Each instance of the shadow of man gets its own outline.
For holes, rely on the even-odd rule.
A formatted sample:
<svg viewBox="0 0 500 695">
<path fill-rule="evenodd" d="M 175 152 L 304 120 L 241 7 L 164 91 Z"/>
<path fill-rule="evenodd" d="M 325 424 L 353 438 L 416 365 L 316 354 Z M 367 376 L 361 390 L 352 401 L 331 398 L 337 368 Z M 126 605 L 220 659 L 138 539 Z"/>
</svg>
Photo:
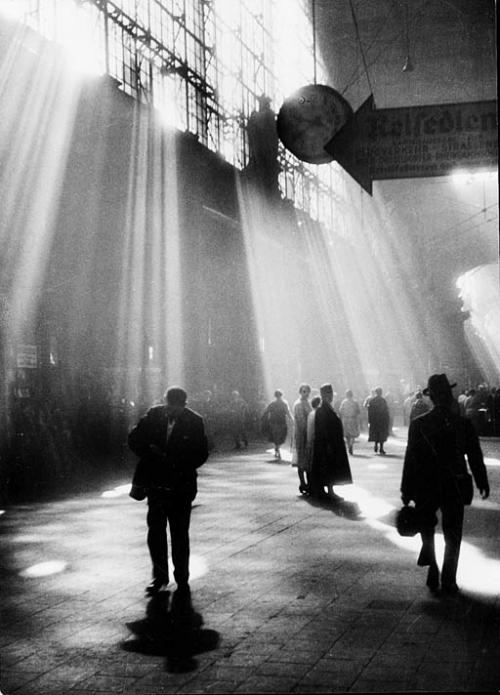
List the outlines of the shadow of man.
<svg viewBox="0 0 500 695">
<path fill-rule="evenodd" d="M 174 674 L 196 670 L 197 666 L 196 655 L 215 649 L 219 642 L 219 633 L 213 630 L 203 629 L 203 617 L 193 609 L 190 592 L 177 590 L 173 595 L 168 591 L 158 593 L 148 601 L 145 619 L 126 623 L 134 637 L 126 641 L 121 646 L 127 651 L 166 657 L 166 670 Z"/>
</svg>

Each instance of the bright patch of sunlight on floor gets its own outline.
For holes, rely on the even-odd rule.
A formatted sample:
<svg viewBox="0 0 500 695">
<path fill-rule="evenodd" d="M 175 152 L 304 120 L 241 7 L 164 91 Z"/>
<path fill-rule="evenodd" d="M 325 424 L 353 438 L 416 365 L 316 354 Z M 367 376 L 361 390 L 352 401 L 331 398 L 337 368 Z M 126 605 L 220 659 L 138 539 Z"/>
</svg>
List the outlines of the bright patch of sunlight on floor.
<svg viewBox="0 0 500 695">
<path fill-rule="evenodd" d="M 367 491 L 353 484 L 351 485 L 337 486 L 334 488 L 335 492 L 343 497 L 346 501 L 356 503 L 360 510 L 361 516 L 370 519 L 376 519 L 386 515 L 394 510 L 394 506 L 379 498 L 376 498 Z"/>
<path fill-rule="evenodd" d="M 285 446 L 280 448 L 281 458 L 282 461 L 289 463 L 291 463 L 292 459 L 292 453 L 290 449 L 290 448 Z M 272 457 L 274 457 L 274 447 L 266 450 L 266 454 L 268 454 Z"/>
<path fill-rule="evenodd" d="M 494 595 L 499 593 L 500 589 L 500 561 L 496 559 L 485 557 L 481 550 L 466 541 L 462 541 L 460 559 L 457 576 L 457 582 L 462 590 L 466 590 L 485 595 Z"/>
<path fill-rule="evenodd" d="M 39 577 L 44 577 L 63 572 L 67 568 L 67 563 L 63 561 L 54 560 L 52 561 L 47 561 L 35 564 L 21 571 L 20 575 L 24 577 L 34 578 Z"/>
<path fill-rule="evenodd" d="M 202 556 L 191 553 L 190 558 L 189 565 L 189 569 L 190 581 L 192 581 L 200 578 L 207 574 L 208 570 L 208 562 L 206 558 Z M 168 562 L 169 568 L 169 576 L 172 578 L 174 575 L 174 568 L 170 557 Z"/>
<path fill-rule="evenodd" d="M 486 466 L 489 467 L 499 467 L 500 465 L 500 459 L 495 458 L 491 458 L 485 457 L 484 460 Z"/>
<path fill-rule="evenodd" d="M 499 593 L 500 587 L 500 560 L 486 557 L 483 552 L 468 541 L 462 541 L 457 581 L 461 590 L 486 595 L 495 595 Z M 389 541 L 398 547 L 414 555 L 415 559 L 415 568 L 417 568 L 416 561 L 421 548 L 421 539 L 419 534 L 413 537 L 403 537 L 399 535 L 395 527 L 378 519 L 394 511 L 395 507 L 378 498 L 374 497 L 367 491 L 352 485 L 343 487 L 341 493 L 346 500 L 357 503 L 366 522 L 370 527 L 384 534 Z M 442 566 L 444 554 L 444 538 L 442 533 L 437 532 L 435 538 L 436 556 L 439 566 Z M 500 509 L 500 505 L 489 500 L 480 500 L 481 508 L 486 509 Z"/>
<path fill-rule="evenodd" d="M 493 501 L 489 498 L 485 500 L 481 499 L 478 494 L 476 500 L 478 500 L 478 507 L 482 510 L 500 510 L 500 503 Z M 472 504 L 475 504 L 474 500 Z"/>
<path fill-rule="evenodd" d="M 208 573 L 208 564 L 206 558 L 202 556 L 191 554 L 190 559 L 189 571 L 190 575 L 190 580 L 198 579 Z"/>
<path fill-rule="evenodd" d="M 393 438 L 391 437 L 386 441 L 385 446 L 388 449 L 392 448 L 394 444 L 397 447 L 402 447 L 406 448 L 407 444 L 407 442 L 406 438 L 402 439 Z"/>
<path fill-rule="evenodd" d="M 127 484 L 118 486 L 110 490 L 106 491 L 102 493 L 101 497 L 108 498 L 113 498 L 118 497 L 129 494 L 131 488 L 131 484 Z"/>
</svg>

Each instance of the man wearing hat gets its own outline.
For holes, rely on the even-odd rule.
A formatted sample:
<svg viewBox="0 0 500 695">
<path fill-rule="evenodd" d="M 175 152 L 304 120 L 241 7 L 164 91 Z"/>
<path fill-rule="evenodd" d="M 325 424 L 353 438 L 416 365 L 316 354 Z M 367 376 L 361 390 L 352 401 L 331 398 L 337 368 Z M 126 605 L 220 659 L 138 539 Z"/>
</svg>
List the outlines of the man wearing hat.
<svg viewBox="0 0 500 695">
<path fill-rule="evenodd" d="M 422 548 L 417 562 L 418 566 L 428 566 L 427 585 L 431 591 L 437 591 L 441 582 L 442 594 L 455 594 L 458 590 L 456 578 L 462 535 L 464 512 L 464 504 L 470 504 L 471 499 L 465 499 L 464 484 L 469 476 L 467 468 L 467 462 L 483 500 L 489 496 L 489 483 L 478 436 L 470 422 L 459 415 L 453 398 L 452 389 L 457 384 L 450 384 L 445 374 L 435 374 L 428 379 L 428 387 L 422 392 L 429 396 L 434 406 L 431 411 L 413 420 L 410 424 L 401 485 L 402 500 L 405 505 L 415 501 L 421 526 Z M 445 548 L 441 577 L 436 560 L 434 539 L 438 508 L 441 511 Z"/>
<path fill-rule="evenodd" d="M 337 485 L 347 485 L 353 482 L 344 438 L 342 422 L 335 412 L 332 405 L 334 394 L 332 384 L 324 384 L 320 389 L 321 403 L 316 410 L 309 413 L 308 430 L 311 434 L 308 446 L 310 451 L 311 463 L 310 482 L 313 495 L 321 499 L 326 499 L 339 502 L 344 499 L 335 493 L 333 487 Z"/>
</svg>

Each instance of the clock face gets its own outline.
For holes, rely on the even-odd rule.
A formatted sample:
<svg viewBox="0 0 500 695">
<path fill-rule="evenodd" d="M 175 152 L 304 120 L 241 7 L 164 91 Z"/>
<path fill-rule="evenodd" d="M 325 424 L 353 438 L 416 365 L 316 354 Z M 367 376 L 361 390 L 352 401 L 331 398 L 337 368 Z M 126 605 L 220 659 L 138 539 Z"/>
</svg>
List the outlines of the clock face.
<svg viewBox="0 0 500 695">
<path fill-rule="evenodd" d="M 279 138 L 285 147 L 301 161 L 316 164 L 328 163 L 334 160 L 325 150 L 325 146 L 353 114 L 352 109 L 347 101 L 334 89 L 325 85 L 309 85 L 299 89 L 284 101 L 277 118 L 277 129 Z"/>
</svg>

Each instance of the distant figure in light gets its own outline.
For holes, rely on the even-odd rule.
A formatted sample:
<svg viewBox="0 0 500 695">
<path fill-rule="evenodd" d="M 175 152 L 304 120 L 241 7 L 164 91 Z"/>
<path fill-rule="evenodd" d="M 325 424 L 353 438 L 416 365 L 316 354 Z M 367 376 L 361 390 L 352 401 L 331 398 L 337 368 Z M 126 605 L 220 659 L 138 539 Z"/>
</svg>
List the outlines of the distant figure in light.
<svg viewBox="0 0 500 695">
<path fill-rule="evenodd" d="M 339 413 L 342 421 L 344 434 L 348 448 L 349 453 L 353 455 L 353 446 L 356 439 L 360 434 L 360 429 L 359 425 L 361 413 L 361 409 L 358 401 L 354 399 L 352 390 L 348 389 L 345 393 L 345 397 L 340 406 Z"/>
<path fill-rule="evenodd" d="M 371 399 L 375 397 L 375 389 L 373 388 L 363 401 L 362 414 L 362 427 L 368 429 L 368 407 Z"/>
<path fill-rule="evenodd" d="M 229 415 L 231 432 L 234 442 L 234 450 L 239 450 L 248 446 L 248 438 L 246 430 L 246 423 L 248 415 L 248 408 L 247 404 L 238 391 L 234 390 L 231 394 L 230 409 Z"/>
<path fill-rule="evenodd" d="M 299 479 L 299 492 L 304 493 L 309 492 L 308 473 L 307 442 L 307 422 L 308 416 L 312 409 L 309 399 L 311 394 L 311 387 L 307 384 L 303 383 L 299 388 L 299 398 L 295 401 L 293 409 L 294 425 L 292 466 L 297 467 Z"/>
<path fill-rule="evenodd" d="M 403 403 L 403 424 L 405 427 L 409 425 L 410 421 L 410 417 L 412 408 L 415 401 L 415 392 L 411 391 L 405 399 Z"/>
<path fill-rule="evenodd" d="M 262 417 L 262 429 L 268 440 L 273 442 L 275 450 L 275 458 L 281 459 L 280 447 L 284 444 L 288 433 L 288 425 L 293 423 L 293 417 L 288 402 L 283 397 L 283 392 L 278 388 L 274 393 L 275 399 L 266 408 Z"/>
<path fill-rule="evenodd" d="M 383 392 L 382 388 L 378 387 L 375 390 L 375 395 L 369 400 L 368 407 L 369 442 L 374 442 L 374 450 L 376 454 L 379 450 L 381 455 L 385 455 L 384 443 L 388 440 L 390 425 L 390 415 L 388 406 L 386 401 L 382 394 Z"/>
<path fill-rule="evenodd" d="M 427 585 L 432 592 L 438 591 L 441 579 L 441 593 L 455 595 L 458 591 L 456 577 L 462 537 L 464 506 L 472 502 L 472 483 L 467 468 L 467 462 L 483 499 L 489 497 L 489 483 L 478 436 L 471 422 L 457 413 L 452 393 L 455 384 L 450 384 L 445 374 L 436 374 L 429 377 L 427 391 L 434 405 L 432 410 L 411 422 L 408 435 L 408 443 L 405 456 L 401 486 L 401 497 L 404 505 L 415 502 L 421 526 L 422 549 L 416 564 L 428 567 Z M 434 539 L 438 508 L 441 510 L 445 549 L 441 577 L 436 559 Z"/>
<path fill-rule="evenodd" d="M 198 414 L 186 407 L 187 395 L 183 388 L 171 387 L 166 391 L 163 404 L 151 407 L 128 435 L 128 447 L 140 458 L 132 484 L 131 495 L 134 499 L 141 500 L 147 497 L 148 505 L 147 521 L 148 529 L 147 540 L 152 562 L 152 581 L 145 590 L 150 596 L 155 595 L 169 583 L 167 524 L 169 524 L 174 575 L 179 594 L 189 596 L 189 563 L 190 553 L 189 530 L 192 503 L 197 493 L 197 469 L 207 460 L 209 453 L 203 418 Z"/>
<path fill-rule="evenodd" d="M 331 384 L 325 384 L 320 388 L 321 404 L 310 413 L 308 420 L 308 446 L 311 457 L 311 467 L 310 482 L 313 495 L 320 499 L 339 501 L 344 500 L 334 492 L 334 486 L 339 485 L 352 484 L 352 477 L 344 439 L 342 422 L 335 412 L 332 405 L 334 394 Z"/>
</svg>

